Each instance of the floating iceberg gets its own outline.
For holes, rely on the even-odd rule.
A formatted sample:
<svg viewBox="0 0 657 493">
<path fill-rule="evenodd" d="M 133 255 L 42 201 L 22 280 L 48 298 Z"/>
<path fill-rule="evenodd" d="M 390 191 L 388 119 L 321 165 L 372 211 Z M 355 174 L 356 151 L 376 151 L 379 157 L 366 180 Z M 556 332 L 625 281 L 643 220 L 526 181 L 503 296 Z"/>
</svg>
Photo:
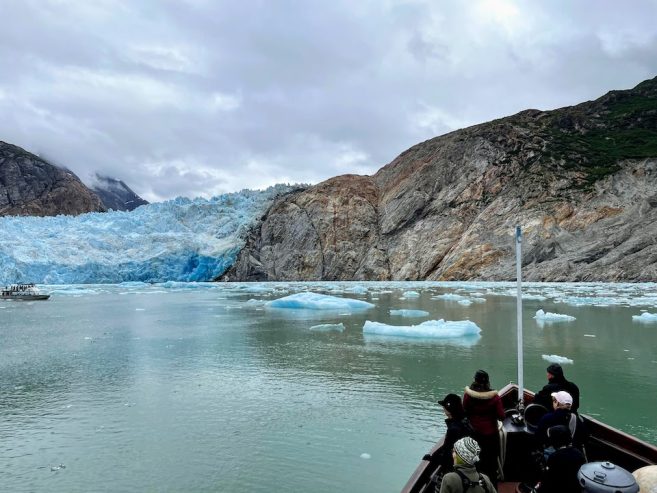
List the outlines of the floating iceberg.
<svg viewBox="0 0 657 493">
<path fill-rule="evenodd" d="M 366 310 L 374 307 L 375 305 L 364 301 L 338 297 L 308 292 L 302 292 L 267 302 L 265 306 L 269 308 L 301 309 L 310 310 L 344 310 L 351 311 Z"/>
<path fill-rule="evenodd" d="M 415 326 L 396 326 L 370 321 L 366 321 L 363 328 L 363 333 L 379 335 L 418 338 L 438 338 L 442 339 L 466 337 L 479 335 L 481 329 L 473 322 L 468 320 L 456 321 L 446 321 L 442 319 L 427 321 Z"/>
<path fill-rule="evenodd" d="M 402 293 L 405 298 L 415 298 L 420 297 L 420 293 L 419 293 L 416 291 L 406 291 Z"/>
<path fill-rule="evenodd" d="M 390 315 L 396 316 L 409 317 L 409 318 L 414 317 L 424 317 L 429 315 L 429 312 L 423 310 L 405 309 L 394 309 L 389 311 Z"/>
<path fill-rule="evenodd" d="M 265 191 L 246 191 L 218 196 L 208 200 L 178 198 L 170 201 L 145 205 L 129 212 L 115 211 L 104 213 L 90 213 L 77 216 L 35 217 L 0 217 L 0 284 L 31 282 L 42 284 L 69 284 L 183 281 L 209 281 L 223 274 L 233 263 L 244 242 L 247 229 L 262 213 L 277 194 L 290 188 L 278 185 Z"/>
<path fill-rule="evenodd" d="M 573 360 L 566 357 L 561 356 L 552 354 L 553 355 L 544 355 L 546 354 L 542 355 L 542 359 L 551 363 L 566 364 L 573 364 L 574 362 Z"/>
<path fill-rule="evenodd" d="M 450 293 L 445 293 L 445 294 L 433 296 L 431 299 L 440 299 L 448 301 L 459 301 L 467 299 L 466 297 L 458 294 Z"/>
<path fill-rule="evenodd" d="M 457 303 L 464 306 L 469 306 L 473 304 L 473 301 L 472 301 L 468 299 L 462 299 L 464 300 L 459 300 Z"/>
<path fill-rule="evenodd" d="M 343 323 L 338 323 L 336 324 L 323 324 L 311 326 L 309 329 L 310 331 L 325 332 L 335 331 L 342 332 L 346 329 Z"/>
<path fill-rule="evenodd" d="M 558 322 L 573 321 L 577 319 L 572 316 L 563 314 L 559 314 L 550 312 L 545 312 L 541 309 L 539 309 L 533 318 L 538 321 L 547 322 Z"/>
<path fill-rule="evenodd" d="M 646 312 L 645 312 L 640 315 L 633 315 L 631 320 L 643 323 L 653 323 L 657 322 L 657 314 L 653 314 Z"/>
</svg>

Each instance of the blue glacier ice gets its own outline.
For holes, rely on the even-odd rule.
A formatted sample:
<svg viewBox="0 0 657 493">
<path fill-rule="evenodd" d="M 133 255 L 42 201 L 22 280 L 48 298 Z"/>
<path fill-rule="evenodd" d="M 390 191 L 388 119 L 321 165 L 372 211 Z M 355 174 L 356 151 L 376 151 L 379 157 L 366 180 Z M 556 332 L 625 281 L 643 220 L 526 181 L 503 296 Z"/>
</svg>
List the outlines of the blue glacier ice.
<svg viewBox="0 0 657 493">
<path fill-rule="evenodd" d="M 265 307 L 272 308 L 294 309 L 315 310 L 346 310 L 350 311 L 361 310 L 366 310 L 374 307 L 375 305 L 364 301 L 347 298 L 343 298 L 309 292 L 301 292 L 267 302 Z"/>
<path fill-rule="evenodd" d="M 551 363 L 566 364 L 572 364 L 575 362 L 571 359 L 563 356 L 556 355 L 554 354 L 550 355 L 543 354 L 542 359 Z"/>
<path fill-rule="evenodd" d="M 633 321 L 645 323 L 657 323 L 657 314 L 647 313 L 649 312 L 645 312 L 640 315 L 633 315 L 632 318 Z"/>
<path fill-rule="evenodd" d="M 232 264 L 244 244 L 246 231 L 266 209 L 276 195 L 290 189 L 286 186 L 279 185 L 263 191 L 245 191 L 218 196 L 211 199 L 191 199 L 181 198 L 142 206 L 130 212 L 112 211 L 105 213 L 90 213 L 77 216 L 35 217 L 0 217 L 0 284 L 31 282 L 42 284 L 69 284 L 178 281 L 183 282 L 211 280 L 224 273 Z"/>
<path fill-rule="evenodd" d="M 364 334 L 370 334 L 390 336 L 418 338 L 438 338 L 442 339 L 478 336 L 481 331 L 477 324 L 469 320 L 453 321 L 441 320 L 430 320 L 417 325 L 409 326 L 397 326 L 389 325 L 378 322 L 366 321 L 363 327 Z"/>
</svg>

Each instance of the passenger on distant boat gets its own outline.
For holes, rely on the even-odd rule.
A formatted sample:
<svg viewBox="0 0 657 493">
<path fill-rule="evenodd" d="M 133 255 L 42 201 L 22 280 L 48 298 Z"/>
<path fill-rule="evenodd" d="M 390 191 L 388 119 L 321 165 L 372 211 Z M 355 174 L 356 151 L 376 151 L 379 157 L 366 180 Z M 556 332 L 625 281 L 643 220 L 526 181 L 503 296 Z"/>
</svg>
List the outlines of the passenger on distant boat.
<svg viewBox="0 0 657 493">
<path fill-rule="evenodd" d="M 497 391 L 491 389 L 489 375 L 485 370 L 477 370 L 474 376 L 474 380 L 470 386 L 466 386 L 463 401 L 463 406 L 466 414 L 474 431 L 473 436 L 481 446 L 481 453 L 480 470 L 488 476 L 493 484 L 497 483 L 498 477 L 500 444 L 499 439 L 498 420 L 503 421 L 505 417 L 502 401 Z"/>
<path fill-rule="evenodd" d="M 586 459 L 580 450 L 572 446 L 572 438 L 569 430 L 566 426 L 558 425 L 548 429 L 548 438 L 550 444 L 556 451 L 548 458 L 544 472 L 540 482 L 535 489 L 539 493 L 581 493 L 582 489 L 577 476 L 579 470 L 582 465 L 586 463 Z"/>
<path fill-rule="evenodd" d="M 440 489 L 440 493 L 496 493 L 496 489 L 489 478 L 489 477 L 477 470 L 476 465 L 479 459 L 480 448 L 476 441 L 469 437 L 464 437 L 454 444 L 452 456 L 453 456 L 454 472 L 450 472 L 445 475 L 442 481 Z"/>
<path fill-rule="evenodd" d="M 562 391 L 552 393 L 553 411 L 546 414 L 540 419 L 537 425 L 537 438 L 543 442 L 547 447 L 545 451 L 547 456 L 551 455 L 554 451 L 550 446 L 548 432 L 551 428 L 559 425 L 563 425 L 569 430 L 573 444 L 583 452 L 586 439 L 588 435 L 584 421 L 580 418 L 578 414 L 573 412 L 571 408 L 573 401 L 572 397 L 568 392 Z"/>
<path fill-rule="evenodd" d="M 552 408 L 551 397 L 553 392 L 566 391 L 571 395 L 573 401 L 571 410 L 577 413 L 579 408 L 580 394 L 579 389 L 576 384 L 567 380 L 564 376 L 562 366 L 554 362 L 547 367 L 547 375 L 548 383 L 540 391 L 535 394 L 533 403 L 542 405 L 549 410 Z"/>
</svg>

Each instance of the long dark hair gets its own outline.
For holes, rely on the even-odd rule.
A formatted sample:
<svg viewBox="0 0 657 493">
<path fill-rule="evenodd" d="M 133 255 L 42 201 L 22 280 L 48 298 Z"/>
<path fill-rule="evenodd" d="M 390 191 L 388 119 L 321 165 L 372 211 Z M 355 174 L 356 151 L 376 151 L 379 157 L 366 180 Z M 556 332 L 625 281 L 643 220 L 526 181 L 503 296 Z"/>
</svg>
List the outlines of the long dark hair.
<svg viewBox="0 0 657 493">
<path fill-rule="evenodd" d="M 491 389 L 489 376 L 487 372 L 483 370 L 477 370 L 474 376 L 473 382 L 470 386 L 471 389 L 476 391 L 483 392 L 490 391 Z"/>
</svg>

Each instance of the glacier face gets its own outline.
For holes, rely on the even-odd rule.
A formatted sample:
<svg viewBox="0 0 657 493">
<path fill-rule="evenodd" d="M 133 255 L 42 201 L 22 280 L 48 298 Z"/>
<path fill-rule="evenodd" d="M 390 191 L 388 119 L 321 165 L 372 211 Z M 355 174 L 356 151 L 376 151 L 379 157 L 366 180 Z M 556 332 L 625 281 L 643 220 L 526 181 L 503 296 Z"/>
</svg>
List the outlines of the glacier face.
<svg viewBox="0 0 657 493">
<path fill-rule="evenodd" d="M 131 281 L 154 282 L 177 281 L 209 281 L 222 274 L 233 262 L 244 244 L 244 238 L 249 226 L 263 213 L 276 195 L 288 191 L 291 187 L 279 185 L 263 191 L 245 191 L 218 196 L 208 200 L 179 198 L 169 201 L 142 206 L 130 212 L 116 211 L 104 213 L 90 213 L 77 216 L 35 217 L 0 217 L 0 284 L 27 282 L 46 284 L 116 283 Z"/>
</svg>

